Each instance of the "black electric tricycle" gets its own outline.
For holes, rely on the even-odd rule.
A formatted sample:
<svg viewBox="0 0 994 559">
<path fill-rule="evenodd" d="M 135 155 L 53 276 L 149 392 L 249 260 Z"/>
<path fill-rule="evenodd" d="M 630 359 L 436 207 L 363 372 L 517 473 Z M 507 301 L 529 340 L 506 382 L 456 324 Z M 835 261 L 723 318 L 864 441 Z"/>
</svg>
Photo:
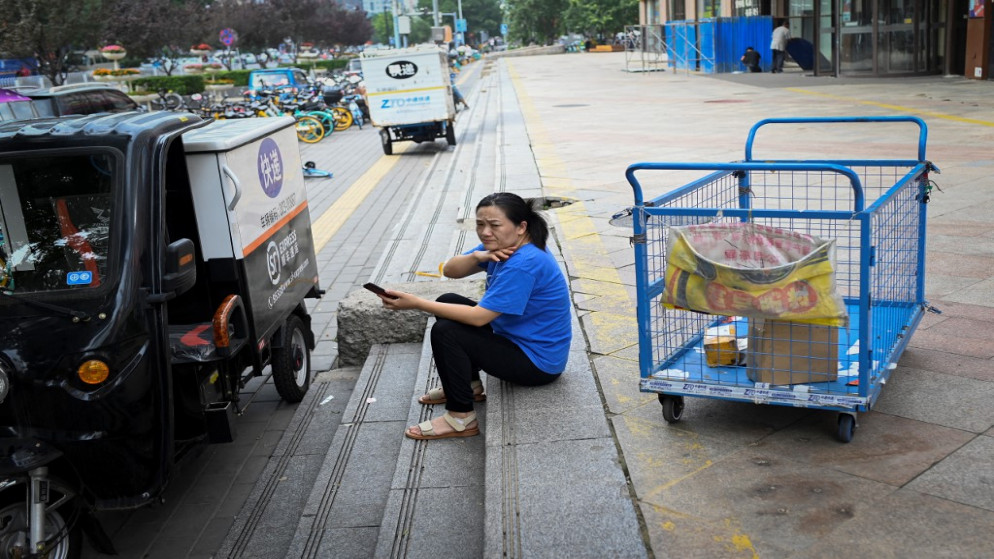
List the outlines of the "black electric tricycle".
<svg viewBox="0 0 994 559">
<path fill-rule="evenodd" d="M 251 378 L 271 373 L 277 391 L 288 403 L 302 400 L 311 382 L 310 353 L 316 343 L 304 299 L 321 296 L 302 169 L 292 117 L 209 122 L 191 114 L 165 111 L 33 120 L 0 124 L 0 520 L 0 557 L 78 557 L 84 531 L 101 551 L 114 551 L 95 519 L 94 511 L 130 509 L 157 502 L 183 459 L 204 443 L 229 442 L 235 437 L 234 418 L 244 407 L 238 392 Z"/>
</svg>

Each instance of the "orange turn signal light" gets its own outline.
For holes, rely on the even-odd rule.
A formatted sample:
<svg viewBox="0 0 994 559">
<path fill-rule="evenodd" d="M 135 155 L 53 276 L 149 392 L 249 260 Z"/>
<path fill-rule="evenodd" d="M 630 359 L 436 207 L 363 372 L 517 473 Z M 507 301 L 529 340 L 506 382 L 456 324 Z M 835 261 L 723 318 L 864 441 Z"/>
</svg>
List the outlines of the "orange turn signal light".
<svg viewBox="0 0 994 559">
<path fill-rule="evenodd" d="M 109 366 L 101 360 L 88 360 L 80 365 L 77 370 L 78 377 L 85 383 L 93 385 L 102 383 L 109 377 Z"/>
</svg>

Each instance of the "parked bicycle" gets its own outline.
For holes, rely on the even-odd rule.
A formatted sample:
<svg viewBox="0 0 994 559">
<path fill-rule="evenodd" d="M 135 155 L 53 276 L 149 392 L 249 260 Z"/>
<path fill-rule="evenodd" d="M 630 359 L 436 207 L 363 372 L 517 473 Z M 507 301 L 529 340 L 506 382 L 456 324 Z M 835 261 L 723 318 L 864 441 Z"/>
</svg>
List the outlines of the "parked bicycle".
<svg viewBox="0 0 994 559">
<path fill-rule="evenodd" d="M 179 110 L 185 108 L 185 103 L 183 97 L 176 93 L 165 89 L 160 89 L 156 92 L 158 97 L 149 102 L 150 106 L 153 110 Z"/>
</svg>

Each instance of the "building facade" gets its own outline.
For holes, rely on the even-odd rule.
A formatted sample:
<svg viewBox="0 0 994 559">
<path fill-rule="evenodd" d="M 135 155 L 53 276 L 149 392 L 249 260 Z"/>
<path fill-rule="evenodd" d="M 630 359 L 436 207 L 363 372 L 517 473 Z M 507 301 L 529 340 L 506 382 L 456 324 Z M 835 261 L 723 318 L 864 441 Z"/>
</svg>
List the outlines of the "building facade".
<svg viewBox="0 0 994 559">
<path fill-rule="evenodd" d="M 816 53 L 813 73 L 820 75 L 853 76 L 886 76 L 928 74 L 956 74 L 986 80 L 991 73 L 990 8 L 984 9 L 992 0 L 640 0 L 640 24 L 653 25 L 676 21 L 699 21 L 717 17 L 770 16 L 787 19 L 793 37 L 809 41 Z"/>
</svg>

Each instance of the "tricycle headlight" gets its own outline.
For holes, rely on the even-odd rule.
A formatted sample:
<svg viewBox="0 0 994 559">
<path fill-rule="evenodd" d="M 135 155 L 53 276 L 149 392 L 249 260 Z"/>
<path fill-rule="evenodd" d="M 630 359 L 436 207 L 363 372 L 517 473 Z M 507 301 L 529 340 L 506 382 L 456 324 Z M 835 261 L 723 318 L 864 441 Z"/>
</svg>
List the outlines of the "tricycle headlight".
<svg viewBox="0 0 994 559">
<path fill-rule="evenodd" d="M 78 377 L 85 383 L 91 385 L 99 384 L 105 381 L 109 375 L 109 367 L 104 361 L 97 359 L 90 359 L 81 364 L 77 370 Z"/>
</svg>

